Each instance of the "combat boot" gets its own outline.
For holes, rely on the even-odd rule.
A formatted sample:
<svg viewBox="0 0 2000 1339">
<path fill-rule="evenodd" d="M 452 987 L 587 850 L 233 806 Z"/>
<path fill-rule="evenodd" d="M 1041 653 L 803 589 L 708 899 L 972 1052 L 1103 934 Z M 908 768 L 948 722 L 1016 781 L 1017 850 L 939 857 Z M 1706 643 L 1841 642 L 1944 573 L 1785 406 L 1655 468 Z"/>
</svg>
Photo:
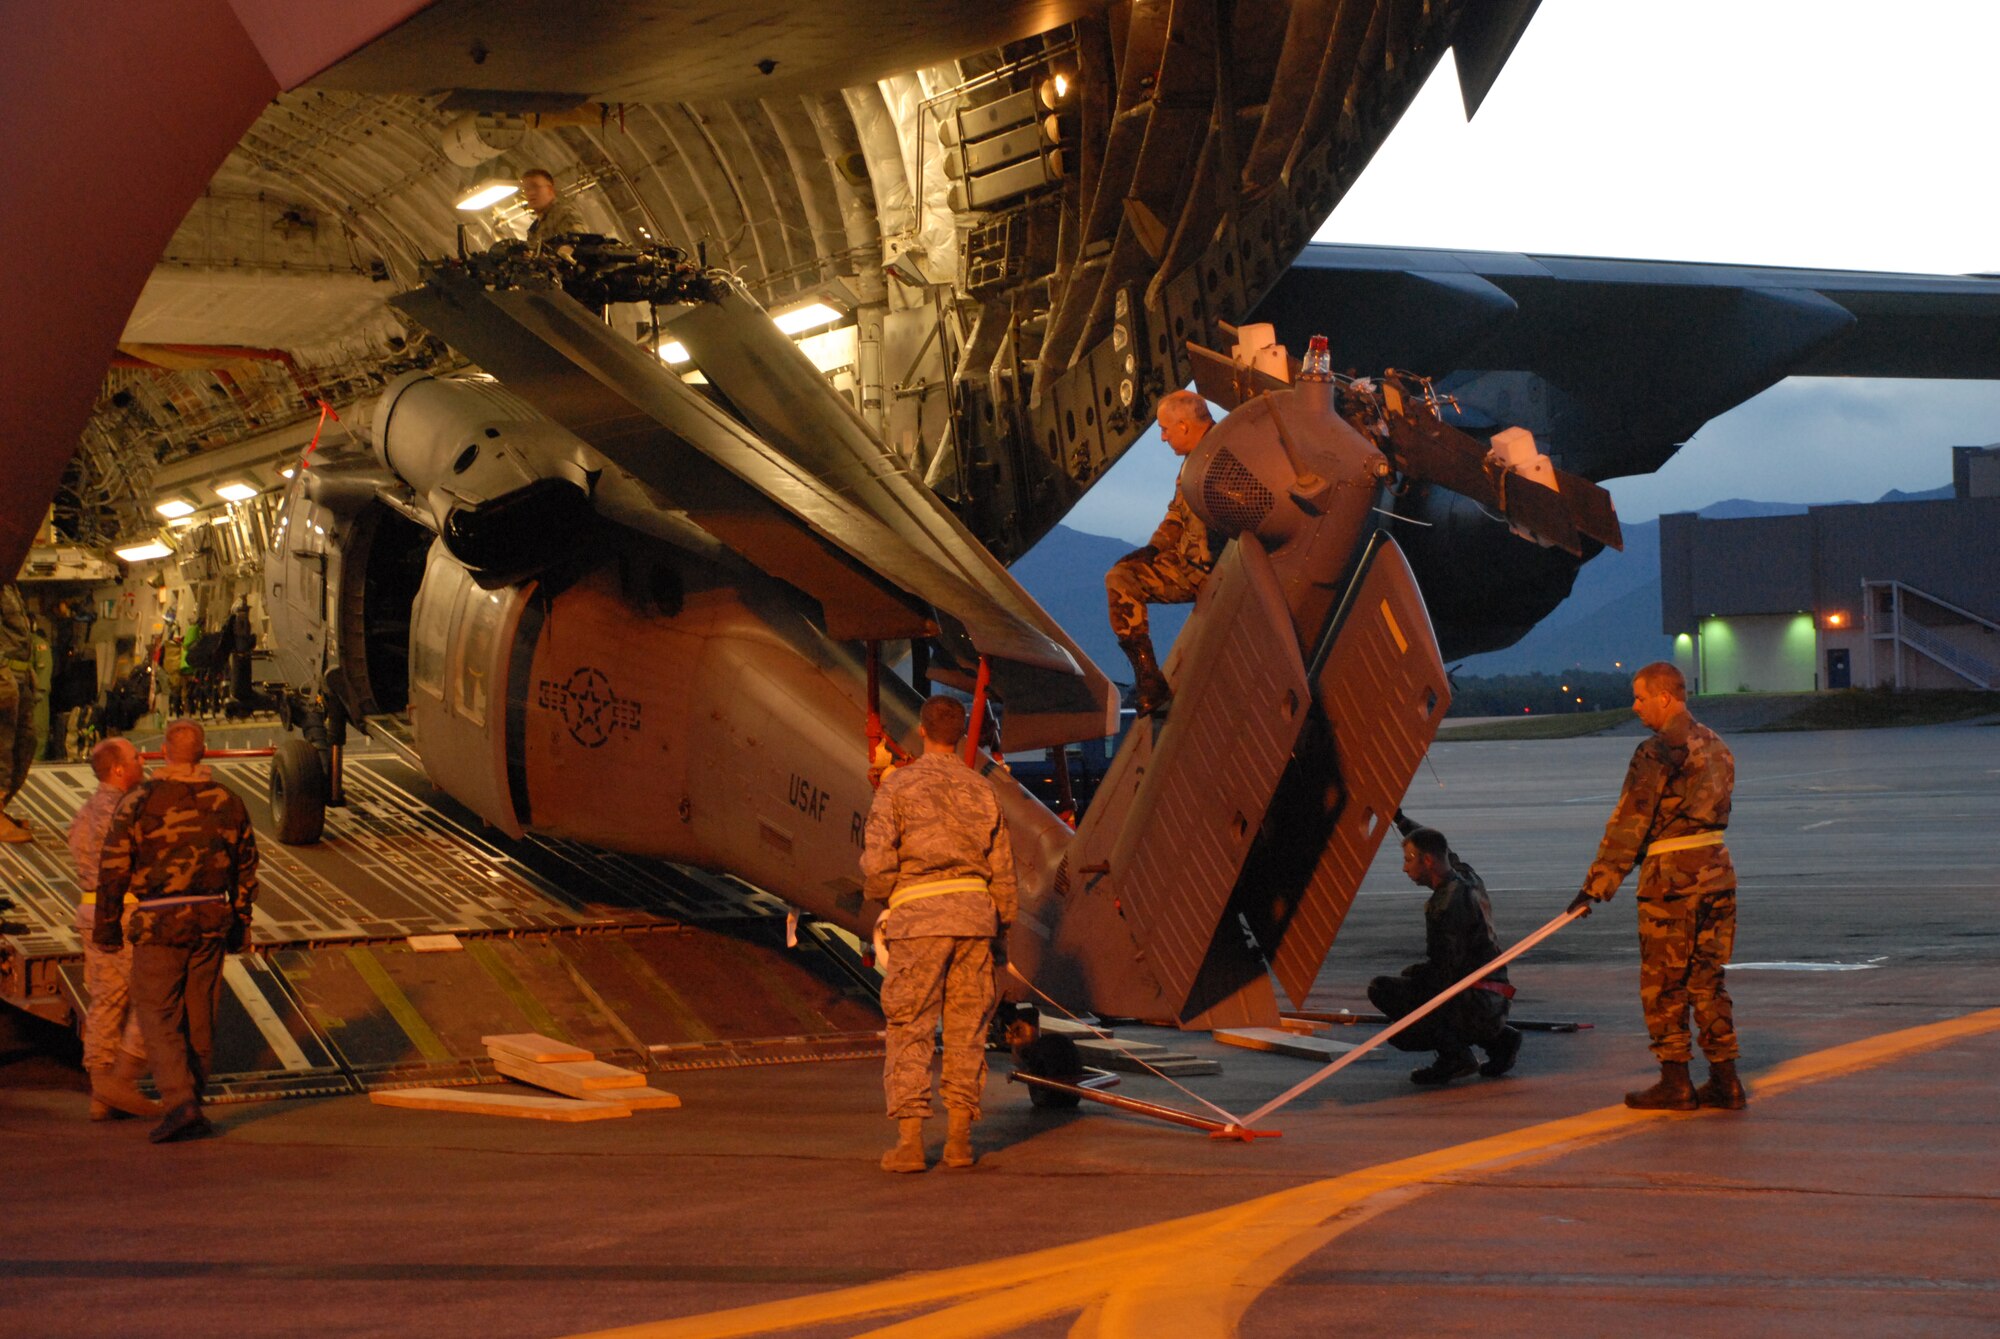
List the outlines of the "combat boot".
<svg viewBox="0 0 2000 1339">
<path fill-rule="evenodd" d="M 1522 1045 L 1522 1033 L 1511 1026 L 1505 1026 L 1498 1038 L 1484 1048 L 1488 1055 L 1488 1060 L 1478 1068 L 1483 1077 L 1498 1077 L 1507 1073 L 1513 1068 Z"/>
<path fill-rule="evenodd" d="M 1142 634 L 1120 640 L 1119 645 L 1126 654 L 1134 672 L 1135 710 L 1139 717 L 1163 715 L 1172 699 L 1172 689 L 1157 663 L 1150 637 Z"/>
<path fill-rule="evenodd" d="M 1476 1072 L 1479 1067 L 1469 1048 L 1453 1051 L 1440 1051 L 1433 1064 L 1411 1071 L 1410 1078 L 1412 1082 L 1424 1086 L 1440 1086 Z"/>
<path fill-rule="evenodd" d="M 952 1168 L 964 1168 L 974 1166 L 975 1158 L 971 1144 L 972 1113 L 968 1110 L 953 1108 L 948 1110 L 948 1130 L 942 1156 L 942 1165 Z"/>
<path fill-rule="evenodd" d="M 1743 1110 L 1747 1104 L 1745 1091 L 1736 1073 L 1735 1060 L 1710 1061 L 1708 1080 L 1695 1091 L 1700 1106 L 1728 1110 Z"/>
<path fill-rule="evenodd" d="M 924 1172 L 927 1168 L 923 1137 L 923 1119 L 919 1117 L 905 1117 L 898 1120 L 899 1135 L 897 1144 L 882 1156 L 880 1163 L 882 1170 L 899 1173 Z"/>
<path fill-rule="evenodd" d="M 3 812 L 0 812 L 0 842 L 16 844 L 33 842 L 33 836 L 27 827 Z"/>
<path fill-rule="evenodd" d="M 114 1066 L 91 1071 L 91 1120 L 110 1119 L 114 1112 L 138 1116 L 159 1117 L 165 1109 L 160 1102 L 147 1098 L 137 1086 L 137 1081 L 144 1071 L 144 1061 L 121 1048 Z"/>
<path fill-rule="evenodd" d="M 158 1144 L 198 1138 L 212 1133 L 213 1127 L 203 1113 L 199 1104 L 193 1101 L 187 1101 L 175 1106 L 149 1134 L 149 1141 Z"/>
<path fill-rule="evenodd" d="M 1624 1102 L 1630 1108 L 1648 1110 L 1693 1110 L 1697 1108 L 1696 1093 L 1688 1077 L 1688 1061 L 1661 1061 L 1661 1079 L 1650 1088 L 1625 1094 Z"/>
</svg>

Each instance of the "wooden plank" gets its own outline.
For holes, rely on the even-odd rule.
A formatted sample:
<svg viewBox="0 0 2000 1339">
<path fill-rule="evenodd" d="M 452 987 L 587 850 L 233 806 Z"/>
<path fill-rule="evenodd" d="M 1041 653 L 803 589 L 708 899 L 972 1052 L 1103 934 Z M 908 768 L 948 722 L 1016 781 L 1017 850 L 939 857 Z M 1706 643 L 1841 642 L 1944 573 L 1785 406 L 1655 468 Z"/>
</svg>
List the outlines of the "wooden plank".
<svg viewBox="0 0 2000 1339">
<path fill-rule="evenodd" d="M 502 1053 L 493 1056 L 495 1067 L 508 1077 L 575 1098 L 596 1099 L 609 1091 L 645 1087 L 645 1076 L 637 1072 L 594 1061 L 553 1064 L 539 1064 L 519 1060 Z"/>
<path fill-rule="evenodd" d="M 481 1041 L 491 1055 L 506 1054 L 518 1060 L 533 1063 L 577 1062 L 595 1060 L 593 1052 L 536 1033 L 482 1036 Z"/>
<path fill-rule="evenodd" d="M 375 1091 L 370 1094 L 371 1103 L 396 1108 L 462 1113 L 572 1123 L 630 1116 L 632 1108 L 619 1103 L 485 1092 L 469 1089 L 411 1088 Z"/>
<path fill-rule="evenodd" d="M 1278 1028 L 1216 1029 L 1211 1035 L 1217 1042 L 1246 1049 L 1285 1055 L 1297 1058 L 1329 1062 L 1350 1051 L 1357 1049 L 1356 1044 L 1309 1036 L 1303 1036 Z"/>
<path fill-rule="evenodd" d="M 677 1095 L 648 1087 L 621 1088 L 594 1090 L 592 1101 L 615 1102 L 636 1110 L 665 1109 L 675 1109 L 682 1105 Z"/>
</svg>

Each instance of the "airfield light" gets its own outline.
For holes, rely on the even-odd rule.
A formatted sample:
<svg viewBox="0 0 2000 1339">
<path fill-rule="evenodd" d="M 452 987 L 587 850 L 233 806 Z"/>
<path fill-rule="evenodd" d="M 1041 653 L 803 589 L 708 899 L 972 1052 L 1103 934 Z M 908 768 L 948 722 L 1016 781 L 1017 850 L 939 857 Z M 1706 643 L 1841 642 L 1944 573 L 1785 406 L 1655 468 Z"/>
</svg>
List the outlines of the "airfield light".
<svg viewBox="0 0 2000 1339">
<path fill-rule="evenodd" d="M 157 540 L 152 540 L 117 548 L 114 551 L 117 557 L 129 563 L 144 562 L 168 556 L 172 553 L 172 548 Z"/>
<path fill-rule="evenodd" d="M 169 520 L 192 515 L 197 509 L 194 500 L 184 494 L 172 494 L 163 498 L 155 504 L 154 511 Z"/>
<path fill-rule="evenodd" d="M 456 201 L 455 208 L 460 211 L 473 212 L 487 208 L 517 193 L 519 189 L 517 182 L 494 178 L 490 178 L 479 183 Z"/>
<path fill-rule="evenodd" d="M 1825 623 L 1828 628 L 1838 629 L 1845 626 L 1847 622 L 1847 615 L 1843 612 L 1829 612 L 1825 617 Z"/>
<path fill-rule="evenodd" d="M 214 486 L 213 490 L 219 498 L 232 503 L 245 502 L 257 496 L 259 491 L 254 485 L 238 480 L 231 480 Z"/>
<path fill-rule="evenodd" d="M 794 335 L 819 328 L 841 320 L 843 315 L 839 310 L 823 302 L 816 301 L 774 316 L 774 323 L 783 334 Z"/>
</svg>

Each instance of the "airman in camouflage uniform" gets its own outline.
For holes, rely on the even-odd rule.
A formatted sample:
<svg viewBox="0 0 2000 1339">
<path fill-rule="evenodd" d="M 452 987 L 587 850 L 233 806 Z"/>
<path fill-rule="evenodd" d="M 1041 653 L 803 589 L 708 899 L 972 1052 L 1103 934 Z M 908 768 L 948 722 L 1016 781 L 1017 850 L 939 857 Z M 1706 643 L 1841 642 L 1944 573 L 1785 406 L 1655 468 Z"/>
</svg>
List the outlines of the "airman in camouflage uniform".
<svg viewBox="0 0 2000 1339">
<path fill-rule="evenodd" d="M 157 1143 L 207 1133 L 210 1127 L 200 1108 L 201 1087 L 207 1076 L 224 953 L 245 947 L 258 884 L 256 840 L 243 801 L 200 764 L 206 746 L 203 728 L 193 721 L 177 720 L 167 728 L 166 763 L 153 778 L 134 787 L 117 809 L 99 866 L 94 938 L 99 946 L 116 950 L 128 937 L 133 945 L 132 994 L 167 1114 L 150 1136 Z M 121 920 L 119 910 L 128 892 L 136 900 Z"/>
<path fill-rule="evenodd" d="M 100 742 L 89 757 L 100 787 L 82 806 L 67 833 L 82 892 L 74 923 L 85 949 L 85 985 L 90 999 L 83 1030 L 84 1064 L 91 1080 L 90 1120 L 105 1120 L 117 1113 L 158 1116 L 163 1108 L 138 1090 L 137 1081 L 145 1072 L 146 1049 L 137 1016 L 130 1004 L 131 945 L 112 950 L 98 946 L 93 938 L 102 851 L 116 811 L 130 791 L 145 778 L 145 765 L 134 745 L 120 737 Z"/>
<path fill-rule="evenodd" d="M 1572 910 L 1610 899 L 1635 863 L 1641 865 L 1638 890 L 1642 1001 L 1653 1051 L 1663 1072 L 1655 1086 L 1626 1096 L 1626 1104 L 1635 1108 L 1687 1110 L 1703 1105 L 1741 1110 L 1746 1100 L 1734 1068 L 1739 1049 L 1723 973 L 1732 953 L 1736 914 L 1736 875 L 1722 836 L 1730 820 L 1734 759 L 1719 737 L 1688 714 L 1683 676 L 1663 661 L 1642 668 L 1633 679 L 1635 713 L 1654 734 L 1635 749 L 1620 797 Z M 1689 1080 L 1691 1006 L 1710 1077 L 1697 1091 Z"/>
<path fill-rule="evenodd" d="M 1153 715 L 1163 711 L 1173 694 L 1158 666 L 1150 636 L 1148 604 L 1191 603 L 1217 560 L 1207 528 L 1182 499 L 1177 487 L 1164 518 L 1147 545 L 1121 558 L 1108 570 L 1105 580 L 1111 628 L 1133 666 L 1139 715 Z M 1212 425 L 1207 405 L 1199 395 L 1182 389 L 1162 398 L 1156 410 L 1164 441 L 1182 459 L 1190 454 Z"/>
<path fill-rule="evenodd" d="M 3 812 L 24 784 L 33 758 L 35 739 L 34 712 L 36 691 L 32 673 L 35 644 L 34 628 L 16 584 L 0 583 L 0 842 L 25 843 L 33 839 L 27 827 Z"/>
<path fill-rule="evenodd" d="M 955 754 L 966 727 L 964 707 L 947 696 L 928 699 L 920 717 L 925 751 L 916 761 L 884 775 L 867 819 L 861 864 L 866 898 L 887 905 L 878 929 L 887 949 L 882 1003 L 887 1027 L 884 1085 L 888 1115 L 899 1123 L 899 1143 L 881 1159 L 885 1171 L 925 1171 L 922 1123 L 931 1113 L 931 1065 L 940 1015 L 944 1042 L 942 1090 L 948 1118 L 945 1166 L 972 1166 L 971 1124 L 978 1119 L 986 1072 L 984 1046 L 995 999 L 994 970 L 1017 906 L 1012 847 L 994 788 Z"/>
</svg>

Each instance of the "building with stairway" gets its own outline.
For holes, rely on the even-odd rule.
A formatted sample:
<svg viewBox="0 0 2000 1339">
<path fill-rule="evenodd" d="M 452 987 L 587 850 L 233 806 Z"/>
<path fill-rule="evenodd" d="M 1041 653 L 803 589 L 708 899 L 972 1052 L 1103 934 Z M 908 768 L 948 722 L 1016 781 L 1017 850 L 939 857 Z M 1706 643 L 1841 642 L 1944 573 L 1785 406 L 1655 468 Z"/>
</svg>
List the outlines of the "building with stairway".
<svg viewBox="0 0 2000 1339">
<path fill-rule="evenodd" d="M 2000 445 L 1954 448 L 1953 495 L 1944 499 L 1816 506 L 1801 515 L 1708 520 L 1688 512 L 1660 517 L 1663 631 L 1674 638 L 1675 660 L 1698 693 L 1818 691 L 1880 686 L 1901 689 L 2000 689 Z"/>
</svg>

